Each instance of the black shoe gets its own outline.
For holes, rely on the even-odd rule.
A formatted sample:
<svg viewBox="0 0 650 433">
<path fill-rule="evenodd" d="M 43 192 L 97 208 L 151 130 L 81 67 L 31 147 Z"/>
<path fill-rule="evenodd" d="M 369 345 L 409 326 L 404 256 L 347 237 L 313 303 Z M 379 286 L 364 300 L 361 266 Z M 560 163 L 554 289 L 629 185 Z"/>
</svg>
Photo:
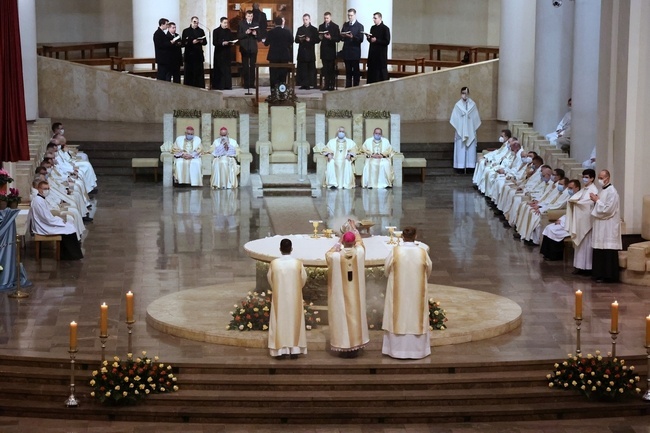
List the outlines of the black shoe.
<svg viewBox="0 0 650 433">
<path fill-rule="evenodd" d="M 298 359 L 299 355 L 297 354 L 291 354 L 290 356 L 290 360 L 291 359 L 293 360 Z"/>
<path fill-rule="evenodd" d="M 577 268 L 576 268 L 572 271 L 572 275 L 580 275 L 582 274 L 582 270 Z"/>
<path fill-rule="evenodd" d="M 518 239 L 522 238 L 521 237 L 521 234 L 520 234 L 516 232 L 514 233 L 513 234 L 513 238 Z"/>
<path fill-rule="evenodd" d="M 330 189 L 333 190 L 334 190 L 338 188 L 335 186 L 331 186 Z"/>
<path fill-rule="evenodd" d="M 536 244 L 530 240 L 524 240 L 524 244 L 527 246 L 534 247 L 539 246 Z"/>
<path fill-rule="evenodd" d="M 88 192 L 89 196 L 91 194 L 97 194 L 98 192 L 98 188 L 94 188 L 92 191 Z"/>
<path fill-rule="evenodd" d="M 82 217 L 83 222 L 93 222 L 93 218 L 88 217 L 84 216 L 85 217 Z"/>
</svg>

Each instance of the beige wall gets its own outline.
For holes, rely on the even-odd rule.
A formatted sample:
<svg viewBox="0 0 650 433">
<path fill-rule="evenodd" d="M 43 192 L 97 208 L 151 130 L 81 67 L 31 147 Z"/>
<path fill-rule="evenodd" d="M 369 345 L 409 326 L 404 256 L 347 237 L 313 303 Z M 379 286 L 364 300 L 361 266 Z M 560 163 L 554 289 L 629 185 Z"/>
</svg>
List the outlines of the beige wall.
<svg viewBox="0 0 650 433">
<path fill-rule="evenodd" d="M 328 93 L 324 97 L 326 109 L 344 109 L 359 112 L 370 110 L 385 110 L 401 114 L 401 121 L 440 120 L 448 120 L 454 105 L 460 97 L 460 89 L 464 86 L 470 87 L 472 96 L 478 107 L 482 119 L 496 119 L 498 67 L 498 59 L 451 69 L 418 75 L 399 80 L 372 84 L 368 86 L 351 88 Z"/>
<path fill-rule="evenodd" d="M 206 112 L 223 107 L 223 101 L 220 93 L 139 77 L 133 75 L 100 69 L 45 57 L 38 57 L 39 94 L 39 111 L 40 117 L 92 120 L 155 123 L 162 123 L 163 114 L 175 109 L 196 109 Z"/>
</svg>

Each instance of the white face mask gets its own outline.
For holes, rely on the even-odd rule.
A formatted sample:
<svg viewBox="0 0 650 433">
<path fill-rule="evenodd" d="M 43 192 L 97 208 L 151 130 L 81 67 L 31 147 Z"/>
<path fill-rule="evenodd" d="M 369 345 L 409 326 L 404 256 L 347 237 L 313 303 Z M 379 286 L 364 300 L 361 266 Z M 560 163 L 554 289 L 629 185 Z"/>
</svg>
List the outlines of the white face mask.
<svg viewBox="0 0 650 433">
<path fill-rule="evenodd" d="M 42 192 L 42 196 L 44 197 L 48 197 L 48 196 L 50 192 L 49 188 L 48 190 L 43 190 Z"/>
<path fill-rule="evenodd" d="M 504 143 L 505 141 L 504 137 L 503 136 L 499 136 L 498 140 L 500 143 Z"/>
<path fill-rule="evenodd" d="M 605 183 L 603 179 L 598 179 L 598 182 L 601 187 L 605 185 Z"/>
<path fill-rule="evenodd" d="M 524 163 L 531 163 L 532 161 L 532 157 L 526 157 L 522 158 L 522 160 Z"/>
<path fill-rule="evenodd" d="M 345 133 L 343 132 L 338 132 L 338 137 L 339 139 L 343 139 L 345 137 Z"/>
</svg>

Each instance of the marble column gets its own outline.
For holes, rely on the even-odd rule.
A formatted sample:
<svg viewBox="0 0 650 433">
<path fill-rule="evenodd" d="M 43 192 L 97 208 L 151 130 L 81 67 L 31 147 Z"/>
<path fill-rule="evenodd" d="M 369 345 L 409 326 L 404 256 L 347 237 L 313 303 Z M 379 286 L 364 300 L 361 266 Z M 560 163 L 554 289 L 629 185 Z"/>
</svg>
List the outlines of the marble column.
<svg viewBox="0 0 650 433">
<path fill-rule="evenodd" d="M 535 3 L 531 1 L 507 0 L 501 0 L 501 16 L 502 30 L 500 38 L 498 89 L 498 103 L 497 118 L 505 121 L 518 120 L 529 122 L 533 120 L 534 66 L 535 34 L 533 30 L 535 26 Z M 467 82 L 461 85 L 469 85 Z M 503 31 L 504 27 L 508 31 Z"/>
<path fill-rule="evenodd" d="M 544 134 L 554 131 L 559 121 L 567 111 L 567 101 L 571 96 L 573 43 L 574 2 L 570 1 L 563 3 L 562 7 L 556 8 L 547 0 L 537 0 L 535 23 L 534 96 L 534 127 L 537 132 Z M 503 30 L 507 36 L 511 36 L 509 26 L 505 25 Z"/>
<path fill-rule="evenodd" d="M 357 11 L 356 18 L 364 27 L 364 32 L 369 32 L 370 28 L 374 25 L 372 18 L 375 12 L 381 12 L 383 23 L 391 29 L 391 40 L 393 37 L 393 0 L 376 0 L 371 2 L 362 0 L 347 0 L 347 9 L 353 8 Z M 361 47 L 362 51 L 361 58 L 367 58 L 369 46 L 368 42 L 365 39 Z M 392 42 L 388 47 L 388 59 L 392 58 Z M 340 26 L 347 20 L 347 12 L 345 18 L 341 21 Z"/>
<path fill-rule="evenodd" d="M 158 19 L 165 18 L 176 23 L 178 33 L 182 32 L 184 22 L 180 20 L 180 11 L 179 0 L 132 0 L 133 16 L 133 55 L 137 58 L 144 58 L 155 57 L 155 51 L 153 41 L 153 34 L 158 26 Z M 189 21 L 187 18 L 185 25 L 186 28 Z"/>
<path fill-rule="evenodd" d="M 599 82 L 600 38 L 601 0 L 575 0 L 572 93 L 572 107 L 571 148 L 570 156 L 579 161 L 586 160 L 597 142 L 598 106 L 600 98 L 607 95 L 601 95 L 599 91 Z"/>
<path fill-rule="evenodd" d="M 24 94 L 26 117 L 27 122 L 39 118 L 38 105 L 37 49 L 35 0 L 19 0 L 18 3 L 22 61 L 24 88 Z"/>
</svg>

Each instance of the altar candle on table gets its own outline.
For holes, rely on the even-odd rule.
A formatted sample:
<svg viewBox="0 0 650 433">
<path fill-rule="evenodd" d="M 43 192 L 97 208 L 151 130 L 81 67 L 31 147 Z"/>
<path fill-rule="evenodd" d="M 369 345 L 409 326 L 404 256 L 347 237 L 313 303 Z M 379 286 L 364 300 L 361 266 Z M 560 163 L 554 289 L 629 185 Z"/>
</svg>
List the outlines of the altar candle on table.
<svg viewBox="0 0 650 433">
<path fill-rule="evenodd" d="M 108 306 L 104 303 L 103 302 L 100 308 L 100 335 L 103 336 L 107 336 L 108 326 Z"/>
<path fill-rule="evenodd" d="M 649 314 L 646 318 L 646 346 L 649 347 L 650 347 L 650 316 Z"/>
<path fill-rule="evenodd" d="M 617 301 L 614 301 L 611 305 L 611 332 L 615 333 L 618 332 L 618 311 L 619 305 Z"/>
<path fill-rule="evenodd" d="M 130 290 L 126 295 L 126 318 L 127 322 L 133 322 L 134 310 L 134 296 L 133 294 Z"/>
<path fill-rule="evenodd" d="M 578 289 L 575 293 L 575 318 L 577 319 L 581 319 L 582 317 L 582 291 Z"/>
<path fill-rule="evenodd" d="M 69 350 L 72 351 L 76 351 L 77 349 L 77 323 L 73 320 L 70 324 L 70 337 Z"/>
</svg>

